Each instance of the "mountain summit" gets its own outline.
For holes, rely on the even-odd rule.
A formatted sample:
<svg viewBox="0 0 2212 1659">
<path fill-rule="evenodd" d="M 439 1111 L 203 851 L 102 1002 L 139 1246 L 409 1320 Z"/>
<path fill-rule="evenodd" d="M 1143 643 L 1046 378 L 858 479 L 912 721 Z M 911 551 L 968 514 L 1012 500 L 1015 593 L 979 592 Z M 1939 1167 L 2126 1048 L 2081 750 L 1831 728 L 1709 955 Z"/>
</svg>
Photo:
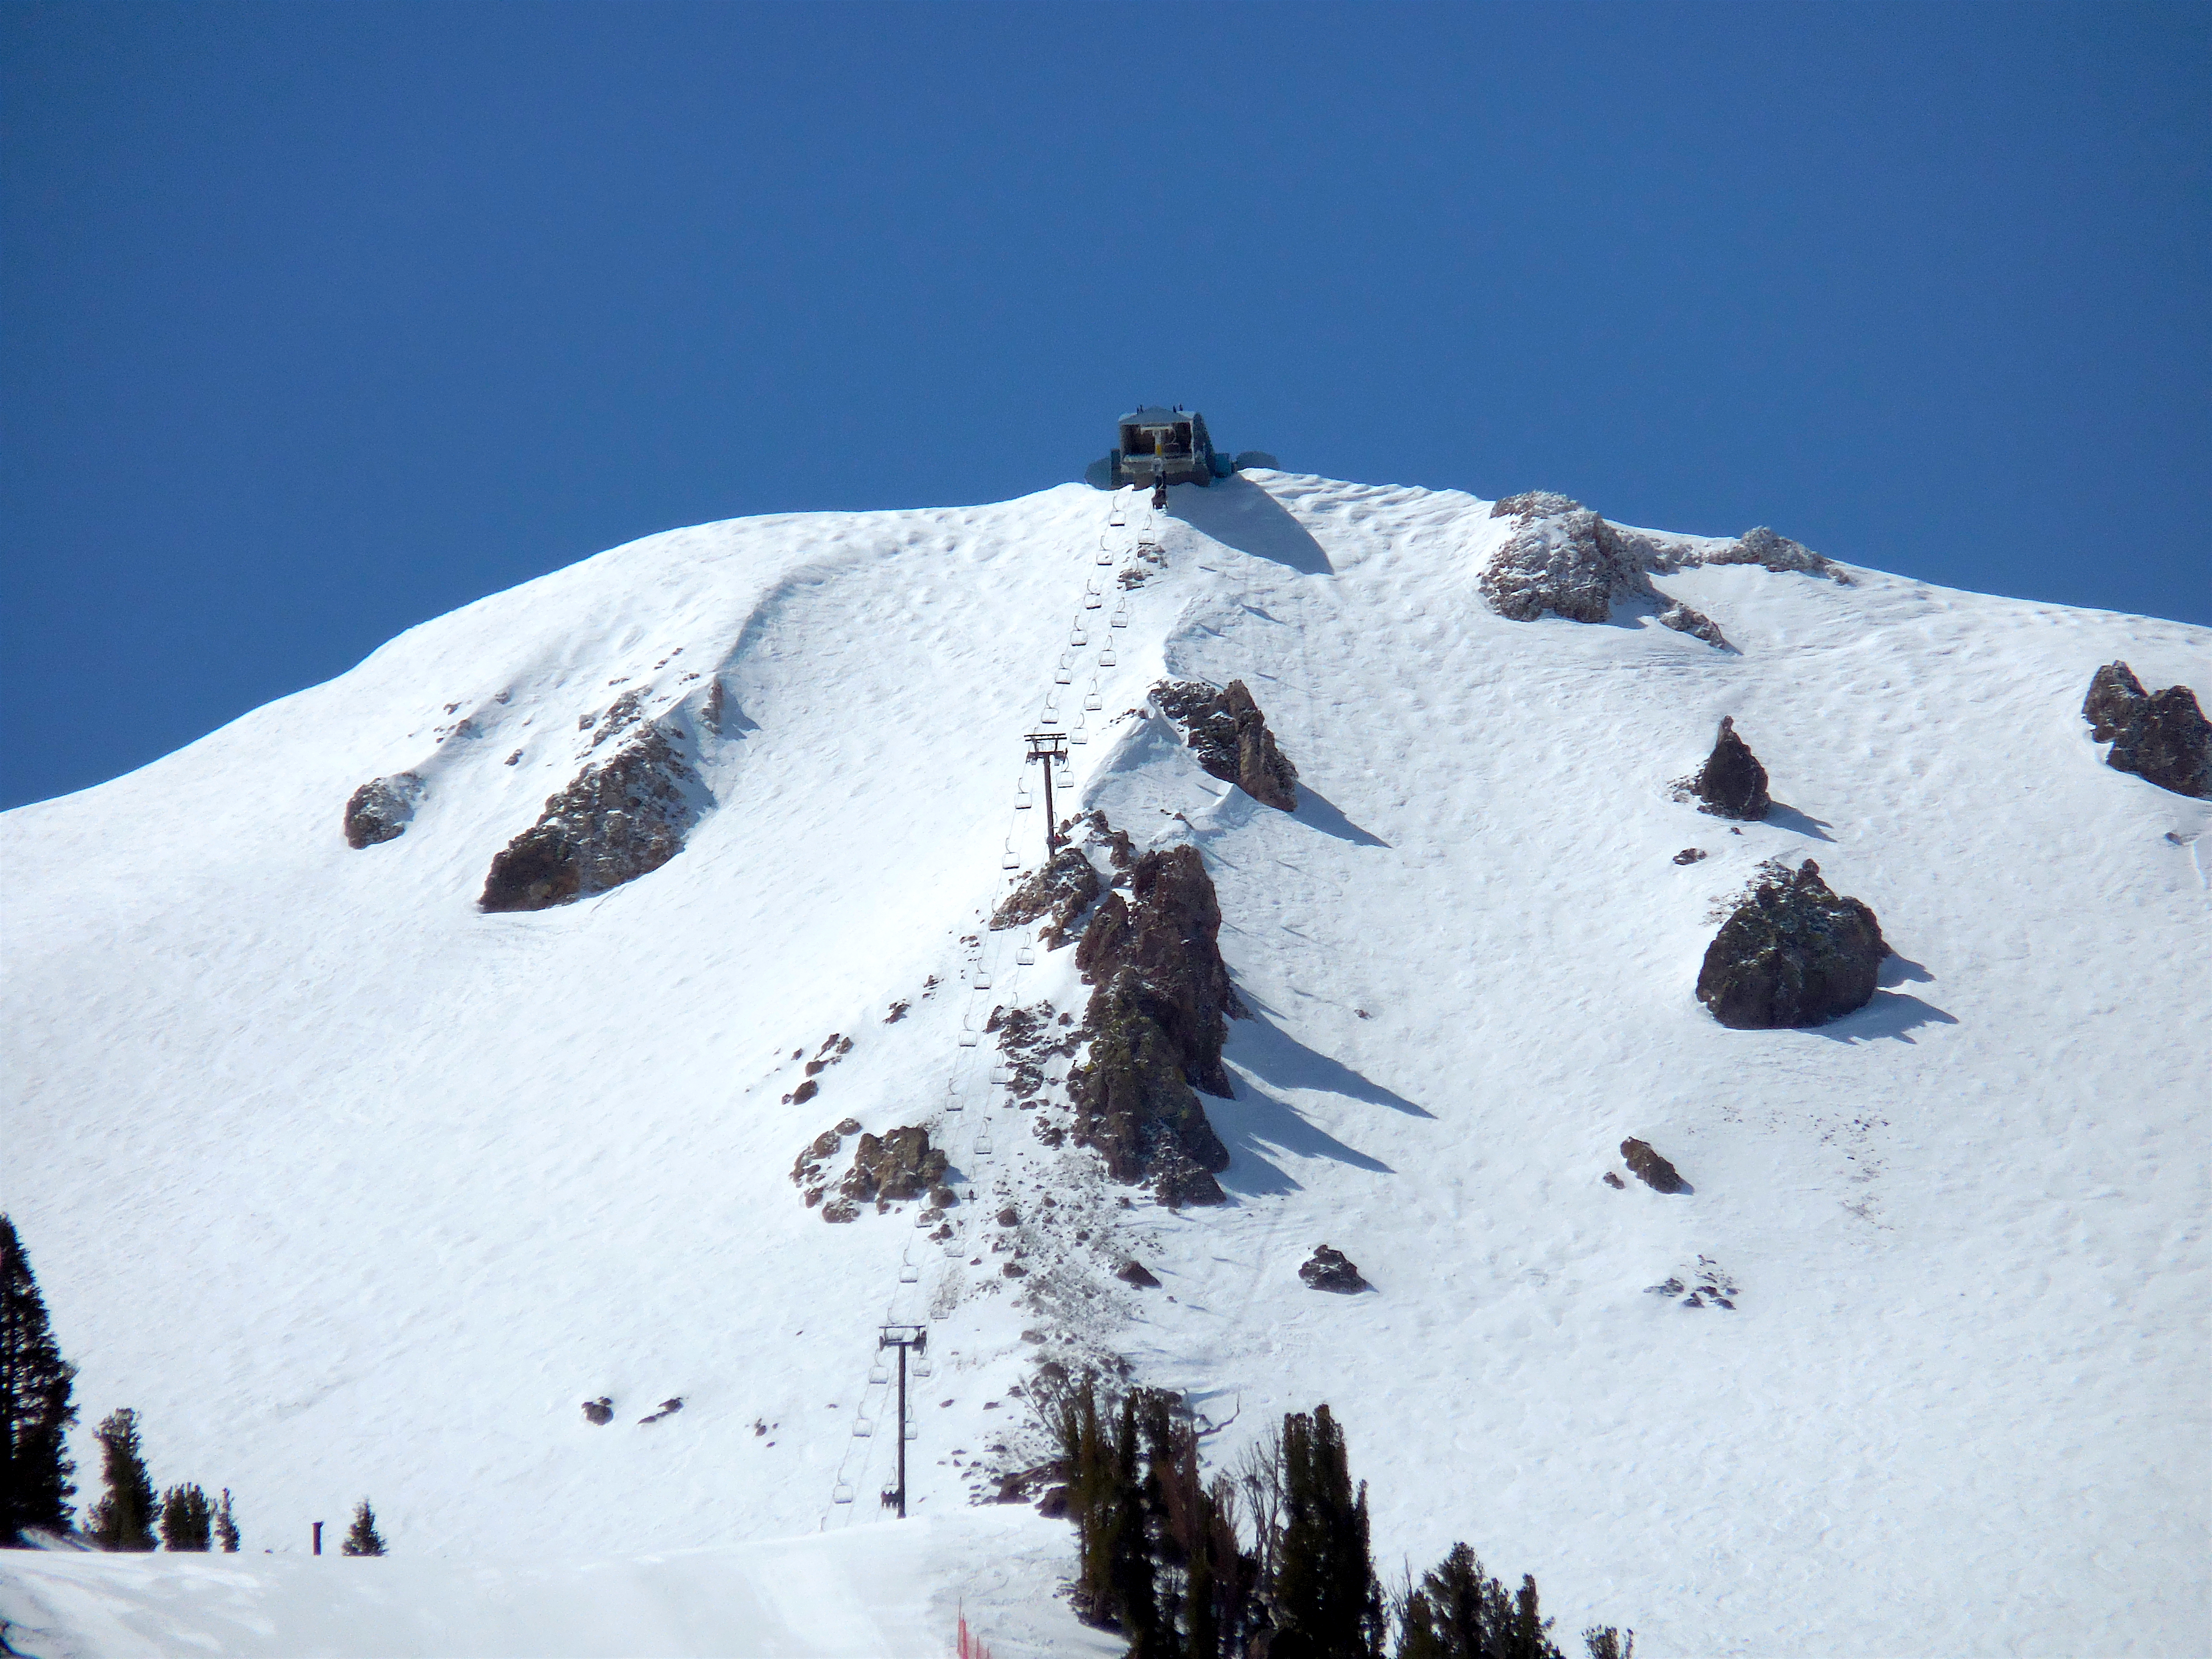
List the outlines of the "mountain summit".
<svg viewBox="0 0 2212 1659">
<path fill-rule="evenodd" d="M 652 536 L 410 630 L 339 678 L 273 703 L 130 777 L 0 818 L 10 891 L 5 1203 L 28 1242 L 87 1418 L 135 1406 L 157 1466 L 215 1471 L 275 1533 L 371 1493 L 393 1554 L 735 1544 L 875 1519 L 895 1445 L 878 1327 L 927 1325 L 908 1460 L 917 1516 L 986 1500 L 1047 1455 L 1026 1406 L 1040 1370 L 1099 1367 L 1187 1393 L 1224 1460 L 1289 1411 L 1328 1402 L 1370 1487 L 1377 1559 L 1431 1561 L 1455 1538 L 1540 1577 L 1564 1631 L 1602 1615 L 1652 1654 L 2178 1651 L 2204 1629 L 2208 1463 L 2199 1136 L 2212 978 L 2211 804 L 2110 765 L 2081 706 L 2097 670 L 2124 660 L 2136 686 L 2212 688 L 2212 632 L 2176 623 L 1956 592 L 1834 561 L 1767 530 L 1711 538 L 1633 529 L 1542 491 L 1501 500 L 1255 470 L 1148 501 L 1069 485 L 993 507 L 749 519 Z M 1735 1029 L 1698 998 L 1709 951 L 1747 906 L 1747 950 L 1761 1027 Z M 1765 780 L 1734 817 L 1702 811 L 1693 786 L 1725 720 Z M 1324 1244 L 1359 1280 L 1313 1285 Z M 1028 760 L 1032 733 L 1064 738 L 1066 763 Z"/>
</svg>

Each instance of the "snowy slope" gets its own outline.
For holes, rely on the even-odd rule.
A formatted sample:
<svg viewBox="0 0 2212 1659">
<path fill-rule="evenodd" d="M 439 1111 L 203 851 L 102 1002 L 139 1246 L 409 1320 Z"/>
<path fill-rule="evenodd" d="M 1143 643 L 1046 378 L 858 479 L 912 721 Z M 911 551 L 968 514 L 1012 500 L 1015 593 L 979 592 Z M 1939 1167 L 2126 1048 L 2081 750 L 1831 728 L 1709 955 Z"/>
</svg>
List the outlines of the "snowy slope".
<svg viewBox="0 0 2212 1659">
<path fill-rule="evenodd" d="M 133 776 L 0 819 L 9 878 L 4 1203 L 31 1249 L 87 1412 L 140 1408 L 157 1478 L 233 1486 L 253 1547 L 295 1548 L 367 1492 L 404 1556 L 717 1547 L 871 1521 L 891 1451 L 871 1365 L 881 1320 L 933 1319 L 915 1454 L 919 1515 L 943 1515 L 1026 1454 L 1017 1382 L 1064 1334 L 1195 1396 L 1225 1457 L 1279 1413 L 1326 1399 L 1345 1417 L 1386 1562 L 1468 1539 L 1497 1571 L 1536 1572 L 1565 1632 L 1601 1616 L 1659 1655 L 2197 1652 L 2209 1618 L 2203 1159 L 2212 809 L 2103 767 L 2077 709 L 2099 663 L 2212 691 L 2212 634 L 2174 623 L 1956 593 L 1854 568 L 1854 586 L 1741 565 L 1683 569 L 1658 586 L 1721 624 L 1736 654 L 1620 613 L 1614 626 L 1493 616 L 1474 580 L 1508 527 L 1469 496 L 1265 472 L 1175 495 L 1156 574 L 1106 629 L 1144 509 L 1109 531 L 1109 498 L 1073 485 L 988 508 L 748 520 L 651 537 L 412 630 L 339 679 L 271 705 Z M 1043 831 L 1015 806 L 1022 744 L 1053 692 L 1071 723 L 1096 672 L 1082 793 L 1140 842 L 1195 841 L 1219 889 L 1224 953 L 1256 1018 L 1231 1027 L 1237 1099 L 1206 1104 L 1234 1155 L 1226 1207 L 1175 1213 L 1120 1196 L 988 1101 L 988 1051 L 957 1042 L 997 1004 L 1081 1005 L 1067 951 L 1019 966 L 1015 933 L 962 944 Z M 708 678 L 731 711 L 700 756 L 713 806 L 673 862 L 624 888 L 543 914 L 480 915 L 485 867 L 590 752 L 579 723 L 628 691 L 694 708 Z M 1806 854 L 1876 912 L 1897 953 L 1872 1006 L 1814 1032 L 1725 1031 L 1690 994 L 1717 906 L 1767 856 Z M 787 1179 L 799 1147 L 848 1113 L 872 1129 L 927 1121 L 975 1194 L 950 1256 L 896 1212 L 827 1227 Z M 1294 818 L 1206 777 L 1159 722 L 1123 717 L 1160 672 L 1249 683 L 1303 778 Z M 1787 807 L 1739 836 L 1669 797 L 1731 713 Z M 401 839 L 350 851 L 338 817 L 357 784 L 411 768 L 428 791 Z M 1599 1182 L 1629 1133 L 1670 1155 L 1697 1190 L 1673 1199 Z M 1644 1293 L 1705 1257 L 1741 1288 L 1732 1313 Z M 1324 1240 L 1357 1260 L 1376 1295 L 1316 1296 L 1294 1270 Z M 1003 1198 L 1020 1203 L 1031 1278 L 1006 1280 L 983 1243 Z M 831 1032 L 855 1041 L 809 1103 L 782 1103 Z M 1165 1282 L 1140 1293 L 1103 1276 L 1127 1249 Z"/>
</svg>

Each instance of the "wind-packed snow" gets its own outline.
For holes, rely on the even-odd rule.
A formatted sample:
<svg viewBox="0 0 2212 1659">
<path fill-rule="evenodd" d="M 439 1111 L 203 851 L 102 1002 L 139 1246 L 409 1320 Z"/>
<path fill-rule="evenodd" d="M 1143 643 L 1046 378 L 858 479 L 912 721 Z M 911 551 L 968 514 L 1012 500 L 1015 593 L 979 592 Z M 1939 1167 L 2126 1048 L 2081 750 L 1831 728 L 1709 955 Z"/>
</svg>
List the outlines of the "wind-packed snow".
<svg viewBox="0 0 2212 1659">
<path fill-rule="evenodd" d="M 1264 472 L 1173 493 L 1155 566 L 1132 559 L 1146 508 L 1073 485 L 986 508 L 759 518 L 658 535 L 464 609 L 124 780 L 0 818 L 8 886 L 7 1099 L 0 1188 L 38 1270 L 87 1418 L 137 1407 L 156 1478 L 234 1489 L 251 1550 L 291 1553 L 368 1494 L 395 1553 L 386 1562 L 37 1560 L 0 1564 L 0 1619 L 66 1627 L 55 1652 L 127 1652 L 180 1597 L 352 1651 L 496 1651 L 498 1595 L 560 1607 L 575 1652 L 605 1651 L 633 1596 L 660 1608 L 667 1651 L 829 1651 L 716 1640 L 788 1559 L 828 1618 L 889 1620 L 875 1652 L 940 1652 L 956 1540 L 989 1558 L 995 1518 L 949 1519 L 1041 1453 L 1018 1386 L 1045 1355 L 1126 1354 L 1138 1380 L 1190 1391 L 1224 1463 L 1284 1413 L 1327 1401 L 1344 1419 L 1388 1571 L 1466 1539 L 1499 1574 L 1535 1573 L 1564 1638 L 1594 1620 L 1633 1626 L 1645 1655 L 2196 1654 L 2212 1625 L 2203 1107 L 2212 1069 L 2212 808 L 2105 767 L 2078 710 L 2099 664 L 2212 693 L 2212 633 L 2176 623 L 1960 593 L 1851 566 L 1852 580 L 1712 563 L 1655 578 L 1736 647 L 1721 651 L 1624 605 L 1609 625 L 1496 617 L 1475 584 L 1510 526 L 1472 496 Z M 1223 951 L 1255 1018 L 1231 1028 L 1237 1099 L 1205 1103 L 1233 1155 L 1224 1207 L 1167 1212 L 991 1101 L 989 1047 L 959 1044 L 998 1005 L 1083 1005 L 1070 958 L 981 920 L 1043 843 L 1042 811 L 1014 807 L 1047 697 L 1076 747 L 1081 799 L 1146 844 L 1196 843 L 1219 890 Z M 678 706 L 712 803 L 665 866 L 571 907 L 488 916 L 475 908 L 490 861 L 592 753 L 583 720 L 639 690 L 647 715 Z M 1719 908 L 1768 857 L 1803 858 L 1875 910 L 1895 952 L 1871 1006 L 1815 1031 L 1727 1031 L 1691 994 Z M 788 1179 L 799 1149 L 848 1114 L 871 1131 L 926 1122 L 969 1194 L 950 1255 L 902 1207 L 829 1226 Z M 1301 778 L 1292 817 L 1204 775 L 1164 722 L 1131 714 L 1161 674 L 1248 684 Z M 877 1326 L 927 1319 L 932 1375 L 915 1381 L 915 1542 L 762 1543 L 875 1522 L 894 1444 Z M 1730 714 L 1783 805 L 1740 835 L 1672 797 Z M 1091 1651 L 1036 1565 L 987 1638 L 1001 1651 Z M 357 786 L 408 770 L 425 787 L 402 836 L 352 851 L 340 818 Z M 1602 1184 L 1631 1134 L 1674 1161 L 1692 1194 Z M 1317 1295 L 1296 1268 L 1322 1242 L 1355 1260 L 1372 1293 Z M 1733 1310 L 1646 1292 L 1705 1269 L 1733 1281 Z M 301 1574 L 387 1571 L 379 1613 Z M 993 1213 L 1012 1200 L 1029 1278 L 1002 1277 Z M 833 1032 L 854 1041 L 808 1102 L 783 1103 Z M 1101 1271 L 1128 1253 L 1164 1281 L 1138 1291 Z"/>
</svg>

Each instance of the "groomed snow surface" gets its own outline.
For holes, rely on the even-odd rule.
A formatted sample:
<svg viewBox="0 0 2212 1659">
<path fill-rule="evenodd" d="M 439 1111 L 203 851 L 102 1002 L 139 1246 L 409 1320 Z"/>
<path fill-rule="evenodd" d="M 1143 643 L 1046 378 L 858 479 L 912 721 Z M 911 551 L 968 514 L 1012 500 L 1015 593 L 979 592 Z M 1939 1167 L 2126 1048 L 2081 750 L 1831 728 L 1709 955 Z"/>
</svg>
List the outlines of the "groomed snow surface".
<svg viewBox="0 0 2212 1659">
<path fill-rule="evenodd" d="M 1640 1656 L 2202 1653 L 2210 1628 L 2203 1100 L 2212 1066 L 2212 808 L 2104 767 L 2078 709 L 2100 663 L 2212 691 L 2212 634 L 2172 623 L 1962 594 L 1853 567 L 1853 583 L 1716 564 L 1658 579 L 1738 647 L 1723 652 L 1625 605 L 1608 626 L 1492 615 L 1475 578 L 1510 526 L 1473 496 L 1265 472 L 1175 492 L 1144 563 L 1145 504 L 1071 485 L 992 507 L 741 520 L 648 538 L 410 631 L 343 678 L 270 705 L 134 775 L 0 819 L 8 878 L 7 1112 L 0 1196 L 33 1255 L 86 1419 L 137 1407 L 155 1477 L 234 1490 L 248 1553 L 231 1558 L 12 1556 L 0 1563 L 0 1615 L 21 1652 L 942 1654 L 960 1607 L 999 1654 L 1115 1652 L 1054 1598 L 1073 1551 L 1065 1524 L 970 1502 L 1043 1453 L 1018 1389 L 1042 1358 L 1124 1354 L 1139 1381 L 1188 1391 L 1225 1463 L 1284 1413 L 1327 1401 L 1344 1420 L 1387 1573 L 1467 1540 L 1499 1575 L 1536 1574 L 1565 1646 L 1590 1621 L 1634 1626 Z M 1079 796 L 1146 844 L 1196 843 L 1220 893 L 1223 951 L 1254 1017 L 1231 1027 L 1224 1206 L 1173 1212 L 1098 1180 L 1091 1154 L 1047 1146 L 988 1085 L 991 1048 L 959 1043 L 999 1004 L 1082 1006 L 1068 952 L 980 925 L 1044 830 L 1015 800 L 1046 702 L 1077 746 Z M 625 887 L 544 913 L 480 914 L 487 866 L 592 753 L 580 723 L 630 691 L 691 723 L 708 809 L 672 862 Z M 1804 858 L 1875 909 L 1895 951 L 1873 1005 L 1817 1031 L 1726 1031 L 1691 994 L 1719 908 L 1765 858 Z M 871 1130 L 927 1123 L 966 1195 L 949 1250 L 900 1207 L 827 1226 L 788 1178 L 800 1147 L 848 1115 Z M 1248 683 L 1302 777 L 1298 813 L 1276 813 L 1206 776 L 1141 702 L 1160 674 Z M 1731 714 L 1784 805 L 1741 835 L 1672 797 Z M 877 1524 L 896 1431 L 874 1344 L 888 1319 L 927 1321 L 908 1523 Z M 339 822 L 357 785 L 410 769 L 426 787 L 404 836 L 356 852 Z M 366 1493 L 394 1551 L 381 1562 L 304 1559 L 312 1519 L 336 1535 Z M 1692 1194 L 1603 1184 L 1630 1134 L 1674 1160 Z M 1375 1291 L 1318 1295 L 1295 1272 L 1316 1243 L 1345 1250 Z M 1646 1291 L 1705 1267 L 1735 1284 L 1732 1311 Z M 807 1102 L 785 1103 L 831 1033 L 854 1040 Z M 1127 1254 L 1164 1282 L 1137 1291 L 1108 1273 Z"/>
</svg>

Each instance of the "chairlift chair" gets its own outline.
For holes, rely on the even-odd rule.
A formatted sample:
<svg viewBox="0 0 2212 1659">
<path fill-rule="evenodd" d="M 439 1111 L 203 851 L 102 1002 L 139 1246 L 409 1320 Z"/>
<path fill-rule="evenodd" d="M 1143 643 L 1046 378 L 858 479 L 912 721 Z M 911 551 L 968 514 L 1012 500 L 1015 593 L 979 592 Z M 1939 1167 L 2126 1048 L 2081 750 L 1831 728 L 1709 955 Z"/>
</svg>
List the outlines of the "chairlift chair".
<svg viewBox="0 0 2212 1659">
<path fill-rule="evenodd" d="M 918 1425 L 909 1422 L 905 1427 L 904 1438 L 910 1443 L 918 1440 Z"/>
<path fill-rule="evenodd" d="M 958 1035 L 957 1039 L 958 1047 L 976 1047 L 980 1040 L 980 1034 L 974 1030 L 963 1029 Z"/>
<path fill-rule="evenodd" d="M 1069 642 L 1072 647 L 1080 648 L 1087 644 L 1087 635 L 1079 617 L 1073 628 Z"/>
<path fill-rule="evenodd" d="M 890 1375 L 886 1364 L 879 1359 L 872 1364 L 868 1378 L 870 1386 L 880 1386 L 889 1383 Z"/>
<path fill-rule="evenodd" d="M 870 1437 L 872 1433 L 872 1423 L 866 1418 L 856 1415 L 854 1420 L 852 1433 L 854 1437 Z"/>
<path fill-rule="evenodd" d="M 988 970 L 979 964 L 974 975 L 970 981 L 970 988 L 975 990 L 987 990 L 992 988 L 992 981 Z"/>
<path fill-rule="evenodd" d="M 1129 625 L 1128 613 L 1125 608 L 1116 610 L 1109 619 L 1110 626 L 1116 629 L 1124 629 Z"/>
<path fill-rule="evenodd" d="M 1036 955 L 1033 946 L 1024 944 L 1018 949 L 1016 960 L 1018 966 L 1034 966 L 1036 960 Z"/>
<path fill-rule="evenodd" d="M 1011 1067 L 1003 1064 L 993 1066 L 989 1077 L 989 1083 L 994 1086 L 1006 1086 L 1012 1081 L 1012 1072 Z"/>
<path fill-rule="evenodd" d="M 1086 711 L 1099 711 L 1103 709 L 1103 699 L 1095 684 L 1093 687 L 1086 695 L 1084 706 Z"/>
<path fill-rule="evenodd" d="M 1110 643 L 1102 649 L 1099 659 L 1099 665 L 1103 668 L 1118 666 L 1118 659 Z"/>
<path fill-rule="evenodd" d="M 927 1350 L 923 1349 L 915 1356 L 911 1368 L 912 1375 L 920 1379 L 927 1380 L 933 1375 L 933 1366 Z"/>
<path fill-rule="evenodd" d="M 902 1284 L 913 1284 L 918 1282 L 919 1274 L 917 1267 L 910 1262 L 902 1262 L 899 1274 L 899 1282 Z"/>
<path fill-rule="evenodd" d="M 849 1483 L 840 1481 L 833 1486 L 832 1503 L 837 1504 L 850 1504 L 854 1500 L 854 1489 Z"/>
</svg>

